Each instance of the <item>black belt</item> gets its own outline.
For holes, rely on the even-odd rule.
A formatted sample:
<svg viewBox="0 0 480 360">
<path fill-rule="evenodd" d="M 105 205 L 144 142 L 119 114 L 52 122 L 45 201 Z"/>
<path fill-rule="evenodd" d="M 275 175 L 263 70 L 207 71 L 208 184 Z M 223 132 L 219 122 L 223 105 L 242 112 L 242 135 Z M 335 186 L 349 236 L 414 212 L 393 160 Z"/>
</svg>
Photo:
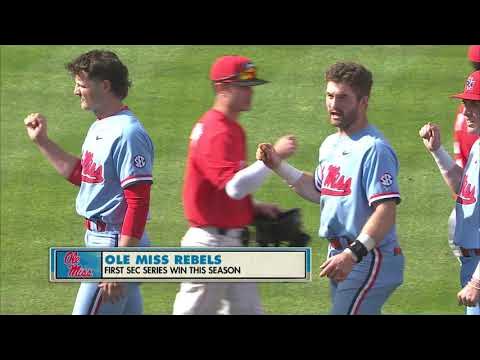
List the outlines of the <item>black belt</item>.
<svg viewBox="0 0 480 360">
<path fill-rule="evenodd" d="M 223 228 L 211 226 L 206 226 L 208 227 L 203 227 L 204 230 L 208 232 L 224 236 L 228 236 L 240 239 L 245 246 L 247 246 L 249 241 L 250 235 L 250 233 L 247 227 L 239 228 Z M 229 232 L 233 233 L 234 231 L 234 235 L 230 234 L 229 233 Z"/>
<path fill-rule="evenodd" d="M 480 249 L 478 248 L 473 249 L 469 249 L 461 247 L 460 246 L 460 250 L 462 254 L 462 256 L 466 257 L 475 256 L 480 256 Z"/>
</svg>

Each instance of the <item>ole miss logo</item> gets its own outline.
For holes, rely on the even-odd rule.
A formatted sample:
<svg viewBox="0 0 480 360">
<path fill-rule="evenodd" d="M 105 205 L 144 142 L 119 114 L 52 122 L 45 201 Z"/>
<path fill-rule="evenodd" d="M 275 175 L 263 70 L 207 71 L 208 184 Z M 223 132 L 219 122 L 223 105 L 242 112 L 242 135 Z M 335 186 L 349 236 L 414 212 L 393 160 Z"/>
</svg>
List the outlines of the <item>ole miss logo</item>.
<svg viewBox="0 0 480 360">
<path fill-rule="evenodd" d="M 474 186 L 468 182 L 468 179 L 466 174 L 463 179 L 459 193 L 457 197 L 457 202 L 460 204 L 468 205 L 476 202 L 475 191 L 476 191 L 475 186 Z"/>
<path fill-rule="evenodd" d="M 469 77 L 466 82 L 465 90 L 470 90 L 470 92 L 473 88 L 475 84 L 475 81 L 473 77 Z"/>
<path fill-rule="evenodd" d="M 79 277 L 83 278 L 88 277 L 93 277 L 93 269 L 83 268 L 80 264 L 80 257 L 78 253 L 79 252 L 71 251 L 67 252 L 64 258 L 64 264 L 69 268 L 68 275 L 70 277 Z"/>
<path fill-rule="evenodd" d="M 86 151 L 81 162 L 82 168 L 82 182 L 91 183 L 101 183 L 104 181 L 103 174 L 103 166 L 99 165 L 97 166 L 93 160 L 94 154 L 88 151 Z"/>
<path fill-rule="evenodd" d="M 339 196 L 346 196 L 351 194 L 351 186 L 352 178 L 347 178 L 343 175 L 341 175 L 339 166 L 330 165 L 328 168 L 328 172 L 322 185 L 321 191 L 322 195 Z"/>
</svg>

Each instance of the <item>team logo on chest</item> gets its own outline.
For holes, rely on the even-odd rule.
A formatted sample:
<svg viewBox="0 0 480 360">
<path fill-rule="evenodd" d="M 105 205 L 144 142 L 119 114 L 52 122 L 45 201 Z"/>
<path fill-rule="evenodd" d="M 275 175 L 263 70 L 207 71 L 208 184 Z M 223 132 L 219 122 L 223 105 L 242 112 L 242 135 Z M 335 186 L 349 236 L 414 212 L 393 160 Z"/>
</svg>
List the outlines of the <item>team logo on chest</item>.
<svg viewBox="0 0 480 360">
<path fill-rule="evenodd" d="M 101 183 L 104 181 L 103 174 L 103 166 L 99 165 L 97 166 L 93 160 L 94 154 L 88 151 L 86 151 L 81 162 L 82 168 L 82 182 L 89 183 Z"/>
<path fill-rule="evenodd" d="M 457 203 L 461 204 L 468 205 L 475 203 L 476 201 L 477 200 L 475 196 L 476 188 L 471 184 L 468 181 L 467 175 L 465 175 L 463 179 L 459 193 L 457 197 Z"/>
<path fill-rule="evenodd" d="M 322 185 L 321 191 L 322 195 L 339 196 L 346 196 L 351 194 L 351 186 L 352 178 L 345 178 L 345 176 L 340 174 L 340 166 L 329 165 L 328 172 Z"/>
<path fill-rule="evenodd" d="M 134 163 L 135 167 L 139 168 L 143 168 L 146 164 L 146 162 L 145 157 L 141 155 L 138 155 L 134 157 Z"/>
</svg>

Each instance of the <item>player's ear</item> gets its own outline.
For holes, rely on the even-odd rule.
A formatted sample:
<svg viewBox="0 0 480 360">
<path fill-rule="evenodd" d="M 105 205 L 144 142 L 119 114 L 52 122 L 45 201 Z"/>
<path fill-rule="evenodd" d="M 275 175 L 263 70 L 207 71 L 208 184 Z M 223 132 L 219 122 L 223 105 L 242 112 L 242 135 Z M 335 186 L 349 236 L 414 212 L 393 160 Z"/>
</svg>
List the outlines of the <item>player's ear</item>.
<svg viewBox="0 0 480 360">
<path fill-rule="evenodd" d="M 366 111 L 368 107 L 368 105 L 369 97 L 367 96 L 363 96 L 360 100 L 360 106 Z"/>
<path fill-rule="evenodd" d="M 214 83 L 214 87 L 216 95 L 218 96 L 218 95 L 222 96 L 226 94 L 228 89 L 229 89 L 229 85 L 224 83 Z"/>
<path fill-rule="evenodd" d="M 212 87 L 215 94 L 218 94 L 220 92 L 221 88 L 221 84 L 219 83 L 212 82 Z"/>
<path fill-rule="evenodd" d="M 102 80 L 101 83 L 102 87 L 105 92 L 110 92 L 111 90 L 111 84 L 110 80 Z"/>
</svg>

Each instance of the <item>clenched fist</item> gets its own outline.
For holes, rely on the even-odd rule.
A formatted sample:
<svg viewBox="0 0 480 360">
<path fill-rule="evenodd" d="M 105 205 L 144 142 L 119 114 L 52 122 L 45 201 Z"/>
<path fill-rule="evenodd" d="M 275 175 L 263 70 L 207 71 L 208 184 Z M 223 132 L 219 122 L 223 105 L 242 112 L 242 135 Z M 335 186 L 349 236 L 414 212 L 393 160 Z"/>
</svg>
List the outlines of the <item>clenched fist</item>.
<svg viewBox="0 0 480 360">
<path fill-rule="evenodd" d="M 256 159 L 264 162 L 265 165 L 271 169 L 273 169 L 277 168 L 280 164 L 282 160 L 278 153 L 275 150 L 273 145 L 269 143 L 262 143 L 258 145 L 256 155 Z"/>
<path fill-rule="evenodd" d="M 278 155 L 279 155 L 281 159 L 286 159 L 295 153 L 295 152 L 297 148 L 297 141 L 295 136 L 293 135 L 287 135 L 282 137 L 277 140 L 273 147 Z"/>
<path fill-rule="evenodd" d="M 439 148 L 441 144 L 440 135 L 440 129 L 438 125 L 433 123 L 429 122 L 420 129 L 419 132 L 420 137 L 422 138 L 425 146 L 430 152 L 435 151 Z"/>
<path fill-rule="evenodd" d="M 46 118 L 42 115 L 38 113 L 32 113 L 24 119 L 24 123 L 26 127 L 28 135 L 33 142 L 39 143 L 47 139 L 47 122 Z"/>
<path fill-rule="evenodd" d="M 264 162 L 267 167 L 274 169 L 278 167 L 283 159 L 286 159 L 295 153 L 297 149 L 297 141 L 294 135 L 287 135 L 280 138 L 276 141 L 275 145 L 268 143 L 262 143 L 258 145 L 256 155 L 256 159 Z"/>
</svg>

